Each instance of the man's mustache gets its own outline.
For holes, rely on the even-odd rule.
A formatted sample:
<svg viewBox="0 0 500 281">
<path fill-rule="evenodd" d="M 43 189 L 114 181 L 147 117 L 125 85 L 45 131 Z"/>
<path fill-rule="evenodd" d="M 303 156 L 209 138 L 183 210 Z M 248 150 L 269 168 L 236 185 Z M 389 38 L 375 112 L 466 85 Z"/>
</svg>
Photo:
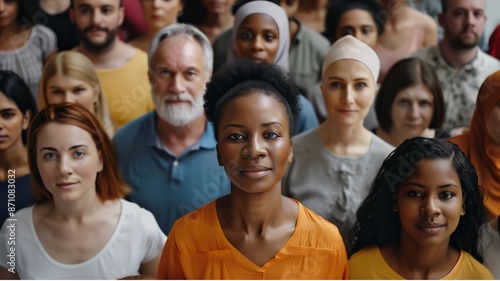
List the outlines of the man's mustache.
<svg viewBox="0 0 500 281">
<path fill-rule="evenodd" d="M 109 32 L 109 29 L 106 28 L 93 25 L 94 26 L 90 26 L 84 29 L 84 31 L 85 33 L 91 31 L 102 31 Z"/>
</svg>

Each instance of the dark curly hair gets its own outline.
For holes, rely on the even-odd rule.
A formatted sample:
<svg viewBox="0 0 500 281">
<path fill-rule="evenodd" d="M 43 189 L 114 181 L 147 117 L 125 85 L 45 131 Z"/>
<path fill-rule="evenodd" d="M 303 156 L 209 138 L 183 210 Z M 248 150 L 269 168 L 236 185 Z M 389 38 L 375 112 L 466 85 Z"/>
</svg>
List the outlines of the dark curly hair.
<svg viewBox="0 0 500 281">
<path fill-rule="evenodd" d="M 373 0 L 335 0 L 330 3 L 328 8 L 325 20 L 325 31 L 323 34 L 332 44 L 337 40 L 336 35 L 342 15 L 349 11 L 356 9 L 364 10 L 370 13 L 375 23 L 379 36 L 383 33 L 385 22 L 385 18 L 381 16 L 382 14 L 382 7 L 377 1 Z"/>
<path fill-rule="evenodd" d="M 294 121 L 300 111 L 299 98 L 299 91 L 290 78 L 279 66 L 271 65 L 263 63 L 258 63 L 245 59 L 226 63 L 222 68 L 215 72 L 207 86 L 206 92 L 204 96 L 204 107 L 207 118 L 214 124 L 215 137 L 217 140 L 217 131 L 219 119 L 224 106 L 227 102 L 236 97 L 256 91 L 261 91 L 266 94 L 273 97 L 282 104 L 286 111 L 288 116 L 290 127 L 290 133 L 293 131 Z"/>
<path fill-rule="evenodd" d="M 459 148 L 454 144 L 442 139 L 417 137 L 405 141 L 399 146 L 386 158 L 375 179 L 368 195 L 356 213 L 357 221 L 351 231 L 351 255 L 364 248 L 371 245 L 383 246 L 390 242 L 396 242 L 400 240 L 401 230 L 401 225 L 398 214 L 393 211 L 393 199 L 397 190 L 405 179 L 412 174 L 417 163 L 425 159 L 449 159 L 460 179 L 464 200 L 465 214 L 460 218 L 458 226 L 451 235 L 450 244 L 454 249 L 467 251 L 478 260 L 482 262 L 482 258 L 477 249 L 481 226 L 486 222 L 486 213 L 483 203 L 483 193 L 478 184 L 478 178 L 474 167 Z"/>
</svg>

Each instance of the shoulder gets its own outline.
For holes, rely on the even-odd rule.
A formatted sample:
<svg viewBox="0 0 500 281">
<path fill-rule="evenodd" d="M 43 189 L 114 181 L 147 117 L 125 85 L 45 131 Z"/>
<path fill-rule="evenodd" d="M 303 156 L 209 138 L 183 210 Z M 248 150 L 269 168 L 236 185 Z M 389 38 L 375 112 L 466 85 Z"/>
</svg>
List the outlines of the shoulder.
<svg viewBox="0 0 500 281">
<path fill-rule="evenodd" d="M 126 124 L 116 132 L 116 133 L 113 137 L 113 141 L 116 145 L 120 146 L 121 144 L 137 142 L 144 142 L 145 140 L 146 132 L 152 129 L 155 129 L 150 126 L 154 126 L 154 122 L 155 114 L 153 110 L 136 119 Z"/>
<path fill-rule="evenodd" d="M 461 251 L 460 257 L 455 266 L 452 270 L 444 279 L 494 279 L 494 278 L 488 269 L 471 255 L 465 251 Z"/>
<path fill-rule="evenodd" d="M 425 61 L 427 61 L 431 60 L 433 56 L 438 56 L 439 54 L 438 50 L 437 45 L 432 45 L 434 46 L 429 46 L 422 48 L 419 50 L 415 52 L 410 55 L 412 57 L 416 57 L 421 59 Z"/>
<path fill-rule="evenodd" d="M 178 219 L 174 224 L 169 234 L 169 238 L 173 239 L 173 242 L 177 244 L 178 249 L 187 249 L 195 243 L 204 248 L 211 246 L 206 243 L 208 238 L 213 239 L 214 243 L 217 239 L 217 233 L 216 229 L 219 224 L 217 217 L 216 210 L 215 201 L 213 201 L 189 213 Z"/>
<path fill-rule="evenodd" d="M 318 128 L 314 128 L 309 130 L 308 130 L 301 133 L 297 135 L 292 138 L 293 144 L 293 148 L 302 148 L 303 146 L 310 147 L 314 144 L 314 140 L 319 137 L 318 134 Z"/>
<path fill-rule="evenodd" d="M 491 71 L 494 71 L 500 68 L 500 61 L 494 57 L 484 52 L 478 48 L 478 53 L 477 57 L 483 65 L 484 67 L 488 67 L 489 69 L 487 70 Z"/>
<path fill-rule="evenodd" d="M 311 44 L 317 47 L 317 49 L 327 52 L 330 46 L 329 42 L 324 36 L 302 24 L 300 24 L 300 27 L 299 32 L 301 33 L 302 39 L 307 40 L 307 42 L 311 42 Z"/>
<path fill-rule="evenodd" d="M 372 132 L 370 132 L 372 135 L 372 144 L 370 148 L 371 151 L 376 153 L 385 154 L 386 156 L 395 149 L 394 147 L 383 140 L 378 136 Z"/>
</svg>

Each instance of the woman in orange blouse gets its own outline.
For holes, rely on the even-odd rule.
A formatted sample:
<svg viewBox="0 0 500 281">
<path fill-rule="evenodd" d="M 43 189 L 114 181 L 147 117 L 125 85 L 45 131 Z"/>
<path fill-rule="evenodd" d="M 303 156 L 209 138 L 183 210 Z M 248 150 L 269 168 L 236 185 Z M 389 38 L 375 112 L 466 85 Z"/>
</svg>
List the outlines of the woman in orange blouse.
<svg viewBox="0 0 500 281">
<path fill-rule="evenodd" d="M 231 182 L 231 193 L 214 201 L 183 217 L 174 224 L 163 252 L 157 276 L 158 279 L 347 279 L 347 259 L 345 246 L 337 228 L 332 224 L 294 200 L 281 195 L 281 181 L 293 156 L 291 137 L 294 120 L 300 110 L 298 106 L 298 92 L 289 78 L 277 66 L 249 61 L 237 61 L 227 65 L 214 75 L 207 87 L 205 98 L 205 111 L 209 120 L 214 123 L 218 158 Z"/>
<path fill-rule="evenodd" d="M 489 220 L 500 216 L 500 71 L 497 71 L 486 79 L 480 88 L 476 103 L 476 107 L 470 125 L 470 130 L 461 135 L 448 139 L 453 143 L 457 144 L 473 164 L 476 168 L 479 180 L 479 185 L 484 189 L 485 195 L 485 205 Z"/>
</svg>

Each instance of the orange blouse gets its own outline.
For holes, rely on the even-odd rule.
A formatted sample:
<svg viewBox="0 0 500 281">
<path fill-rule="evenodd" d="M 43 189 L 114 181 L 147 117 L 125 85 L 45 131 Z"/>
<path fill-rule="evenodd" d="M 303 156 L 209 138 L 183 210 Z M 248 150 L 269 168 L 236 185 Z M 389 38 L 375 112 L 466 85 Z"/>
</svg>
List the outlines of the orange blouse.
<svg viewBox="0 0 500 281">
<path fill-rule="evenodd" d="M 170 233 L 161 258 L 157 275 L 157 279 L 348 279 L 347 260 L 346 250 L 339 232 L 336 227 L 298 202 L 299 212 L 295 231 L 282 249 L 262 267 L 255 265 L 242 254 L 226 239 L 220 226 L 216 211 L 216 203 L 214 201 L 179 219 L 174 225 Z"/>
</svg>

